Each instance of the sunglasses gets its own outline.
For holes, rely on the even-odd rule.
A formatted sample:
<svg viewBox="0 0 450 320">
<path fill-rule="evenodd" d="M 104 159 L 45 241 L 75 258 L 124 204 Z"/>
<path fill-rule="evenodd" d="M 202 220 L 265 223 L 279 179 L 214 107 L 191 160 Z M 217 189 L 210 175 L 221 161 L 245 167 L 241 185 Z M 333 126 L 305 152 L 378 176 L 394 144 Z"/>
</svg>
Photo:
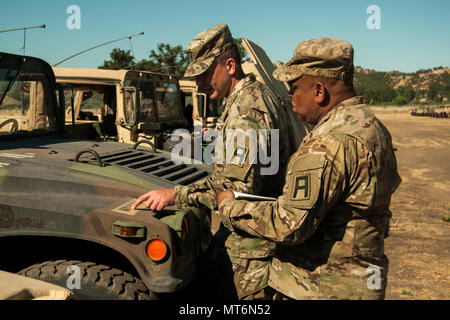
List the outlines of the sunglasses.
<svg viewBox="0 0 450 320">
<path fill-rule="evenodd" d="M 288 95 L 294 95 L 295 91 L 300 87 L 293 84 L 300 78 L 298 78 L 294 80 L 288 82 L 289 88 L 290 88 L 288 92 Z"/>
<path fill-rule="evenodd" d="M 293 85 L 291 85 L 289 91 L 288 90 L 288 95 L 294 95 L 295 91 L 300 87 Z"/>
</svg>

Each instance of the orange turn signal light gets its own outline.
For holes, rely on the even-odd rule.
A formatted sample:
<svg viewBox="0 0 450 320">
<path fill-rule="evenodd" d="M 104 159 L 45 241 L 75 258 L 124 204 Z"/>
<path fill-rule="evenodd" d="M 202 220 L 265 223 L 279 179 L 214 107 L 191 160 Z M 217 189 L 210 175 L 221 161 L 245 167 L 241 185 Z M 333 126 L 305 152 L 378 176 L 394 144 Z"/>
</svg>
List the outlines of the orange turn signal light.
<svg viewBox="0 0 450 320">
<path fill-rule="evenodd" d="M 137 228 L 133 227 L 120 226 L 119 232 L 120 236 L 128 237 L 132 236 L 136 236 L 137 232 Z"/>
<path fill-rule="evenodd" d="M 152 239 L 147 243 L 146 250 L 147 256 L 153 261 L 158 262 L 162 260 L 167 256 L 168 250 L 167 246 L 164 241 L 157 239 Z"/>
<path fill-rule="evenodd" d="M 145 238 L 146 231 L 146 227 L 143 225 L 128 221 L 116 221 L 112 224 L 112 228 L 111 231 L 113 235 L 118 236 L 124 238 L 141 238 L 139 239 Z"/>
</svg>

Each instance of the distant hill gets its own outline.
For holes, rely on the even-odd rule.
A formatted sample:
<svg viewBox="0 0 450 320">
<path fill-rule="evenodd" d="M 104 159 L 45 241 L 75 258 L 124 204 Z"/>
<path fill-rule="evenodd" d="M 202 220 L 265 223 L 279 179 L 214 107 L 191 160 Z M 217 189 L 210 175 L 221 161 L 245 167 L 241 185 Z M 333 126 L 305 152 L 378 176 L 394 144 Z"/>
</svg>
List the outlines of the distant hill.
<svg viewBox="0 0 450 320">
<path fill-rule="evenodd" d="M 392 105 L 415 104 L 448 103 L 450 100 L 450 68 L 439 67 L 425 70 L 419 70 L 413 73 L 404 73 L 397 71 L 387 72 L 383 72 L 367 69 L 360 67 L 355 67 L 354 83 L 357 94 L 364 96 L 366 103 L 373 104 L 385 104 Z"/>
</svg>

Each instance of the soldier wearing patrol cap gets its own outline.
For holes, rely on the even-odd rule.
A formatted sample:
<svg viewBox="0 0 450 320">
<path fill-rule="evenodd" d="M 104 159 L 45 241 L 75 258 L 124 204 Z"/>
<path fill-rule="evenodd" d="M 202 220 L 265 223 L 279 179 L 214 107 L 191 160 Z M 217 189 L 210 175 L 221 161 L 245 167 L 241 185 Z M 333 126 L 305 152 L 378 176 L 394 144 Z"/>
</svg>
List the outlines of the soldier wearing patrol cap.
<svg viewBox="0 0 450 320">
<path fill-rule="evenodd" d="M 268 298 L 273 290 L 267 290 L 268 272 L 275 246 L 274 242 L 249 235 L 244 232 L 232 232 L 220 225 L 220 219 L 217 214 L 216 193 L 226 190 L 231 190 L 258 195 L 277 196 L 281 194 L 289 155 L 295 151 L 295 145 L 288 133 L 288 119 L 287 114 L 278 97 L 268 87 L 257 81 L 253 74 L 245 75 L 241 67 L 239 53 L 227 25 L 221 23 L 202 32 L 185 48 L 191 60 L 184 77 L 195 77 L 198 86 L 206 92 L 211 99 L 227 98 L 226 105 L 216 127 L 223 135 L 224 141 L 228 129 L 254 130 L 258 133 L 262 129 L 267 130 L 268 151 L 271 143 L 279 143 L 279 167 L 276 175 L 265 175 L 260 171 L 264 166 L 258 162 L 254 163 L 249 158 L 250 148 L 258 148 L 248 138 L 241 146 L 235 142 L 231 146 L 235 161 L 214 164 L 212 178 L 204 179 L 187 186 L 177 186 L 173 189 L 167 189 L 151 191 L 143 195 L 134 203 L 133 208 L 145 201 L 145 205 L 153 210 L 160 210 L 167 205 L 206 207 L 212 211 L 212 228 L 215 233 L 210 250 L 208 270 L 204 270 L 206 275 L 211 270 L 208 293 L 216 287 L 220 298 L 259 299 Z M 274 141 L 275 137 L 271 137 L 271 129 L 279 129 L 279 141 Z"/>
<path fill-rule="evenodd" d="M 290 95 L 294 110 L 299 118 L 316 126 L 305 138 L 296 153 L 290 158 L 282 195 L 275 201 L 253 202 L 233 199 L 233 195 L 226 191 L 218 195 L 219 212 L 222 222 L 229 230 L 246 232 L 254 236 L 274 240 L 277 244 L 269 275 L 269 285 L 276 290 L 275 299 L 384 299 L 387 280 L 388 260 L 384 253 L 384 239 L 388 235 L 389 221 L 391 214 L 389 208 L 391 196 L 401 182 L 397 169 L 397 165 L 390 134 L 369 108 L 364 105 L 362 97 L 356 96 L 353 87 L 353 48 L 347 41 L 327 38 L 318 38 L 301 42 L 297 45 L 292 59 L 274 71 L 274 77 L 291 85 Z"/>
</svg>

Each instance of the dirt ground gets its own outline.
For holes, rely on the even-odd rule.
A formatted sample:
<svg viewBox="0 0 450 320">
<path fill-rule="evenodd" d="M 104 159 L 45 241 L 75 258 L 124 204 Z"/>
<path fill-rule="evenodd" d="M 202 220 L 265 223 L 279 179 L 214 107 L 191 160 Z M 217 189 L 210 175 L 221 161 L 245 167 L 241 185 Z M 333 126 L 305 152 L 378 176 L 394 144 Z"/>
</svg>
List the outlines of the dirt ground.
<svg viewBox="0 0 450 320">
<path fill-rule="evenodd" d="M 386 299 L 450 299 L 450 141 L 450 118 L 444 119 L 411 116 L 408 112 L 402 112 L 397 109 L 373 108 L 378 117 L 391 133 L 399 167 L 399 173 L 403 181 L 400 187 L 393 196 L 391 204 L 392 217 L 390 234 L 385 243 L 385 252 L 390 261 Z"/>
</svg>

